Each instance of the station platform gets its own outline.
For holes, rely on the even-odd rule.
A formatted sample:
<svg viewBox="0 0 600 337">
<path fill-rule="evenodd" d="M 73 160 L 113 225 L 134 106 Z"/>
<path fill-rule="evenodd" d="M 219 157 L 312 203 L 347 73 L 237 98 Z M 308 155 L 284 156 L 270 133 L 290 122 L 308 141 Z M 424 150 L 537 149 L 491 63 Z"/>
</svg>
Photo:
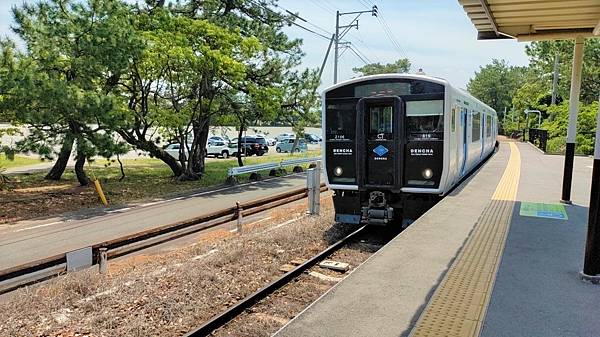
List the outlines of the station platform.
<svg viewBox="0 0 600 337">
<path fill-rule="evenodd" d="M 582 269 L 593 158 L 577 157 L 575 161 L 572 195 L 573 205 L 560 205 L 563 157 L 545 155 L 528 143 L 501 142 L 499 149 L 480 169 L 433 208 L 276 333 L 276 336 L 497 336 L 572 336 L 585 337 L 600 336 L 600 286 L 582 281 L 578 275 Z"/>
</svg>

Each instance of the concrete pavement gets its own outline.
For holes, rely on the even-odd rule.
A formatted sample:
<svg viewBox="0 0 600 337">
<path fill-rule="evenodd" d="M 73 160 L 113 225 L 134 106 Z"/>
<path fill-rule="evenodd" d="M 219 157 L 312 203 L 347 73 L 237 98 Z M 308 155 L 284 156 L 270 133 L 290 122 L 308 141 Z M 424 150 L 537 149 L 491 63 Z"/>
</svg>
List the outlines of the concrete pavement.
<svg viewBox="0 0 600 337">
<path fill-rule="evenodd" d="M 451 315 L 444 317 L 438 306 L 431 310 L 434 324 L 427 326 L 426 330 L 415 331 L 414 327 L 423 319 L 424 308 L 430 308 L 432 296 L 438 296 L 438 302 L 448 299 L 437 294 L 450 272 L 469 271 L 483 259 L 469 259 L 469 269 L 456 266 L 470 240 L 477 246 L 492 250 L 495 246 L 477 231 L 480 221 L 509 221 L 484 215 L 507 161 L 506 142 L 499 151 L 470 181 L 459 188 L 423 216 L 280 330 L 275 336 L 411 336 L 454 336 L 455 328 L 470 326 L 474 322 L 462 320 L 466 300 L 480 297 L 474 296 L 457 297 L 445 302 Z M 596 337 L 600 328 L 600 308 L 597 304 L 600 294 L 600 287 L 581 281 L 579 277 L 583 256 L 591 174 L 591 158 L 579 157 L 575 159 L 572 206 L 566 206 L 568 220 L 520 216 L 521 204 L 526 202 L 558 204 L 561 193 L 563 156 L 544 155 L 528 144 L 517 143 L 522 159 L 518 191 L 502 259 L 496 274 L 490 301 L 484 304 L 484 314 L 475 322 L 483 326 L 480 336 L 488 337 L 551 336 Z M 474 285 L 468 283 L 457 283 L 463 290 Z M 455 336 L 472 336 L 473 331 L 465 331 Z M 466 274 L 465 279 L 475 279 L 475 275 Z M 476 308 L 469 307 L 468 314 Z"/>
<path fill-rule="evenodd" d="M 508 152 L 506 144 L 480 170 L 477 174 L 464 183 L 375 254 L 277 333 L 277 337 L 341 336 L 407 336 L 414 324 L 469 234 L 492 195 L 508 160 Z"/>
</svg>

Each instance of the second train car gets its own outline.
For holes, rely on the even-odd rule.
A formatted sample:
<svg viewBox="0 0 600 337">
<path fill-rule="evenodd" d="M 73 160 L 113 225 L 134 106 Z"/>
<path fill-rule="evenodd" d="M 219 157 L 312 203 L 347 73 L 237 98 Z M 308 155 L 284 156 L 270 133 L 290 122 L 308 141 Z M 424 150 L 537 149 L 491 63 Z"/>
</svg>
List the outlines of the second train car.
<svg viewBox="0 0 600 337">
<path fill-rule="evenodd" d="M 334 191 L 335 218 L 337 222 L 378 224 L 399 223 L 407 224 L 421 215 L 447 193 L 464 177 L 493 152 L 497 139 L 497 116 L 494 110 L 466 92 L 453 86 L 444 79 L 422 75 L 402 74 L 383 74 L 356 78 L 327 88 L 322 96 L 323 146 L 323 159 L 328 187 Z"/>
</svg>

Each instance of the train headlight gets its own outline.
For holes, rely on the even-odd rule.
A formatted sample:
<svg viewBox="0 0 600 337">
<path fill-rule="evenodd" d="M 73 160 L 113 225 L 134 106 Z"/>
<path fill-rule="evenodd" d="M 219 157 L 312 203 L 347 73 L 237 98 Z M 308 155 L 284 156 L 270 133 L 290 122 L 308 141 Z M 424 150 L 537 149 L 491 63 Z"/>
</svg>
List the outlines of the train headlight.
<svg viewBox="0 0 600 337">
<path fill-rule="evenodd" d="M 342 168 L 338 166 L 339 167 L 335 167 L 334 172 L 335 176 L 341 176 L 343 174 L 343 170 Z"/>
<path fill-rule="evenodd" d="M 423 178 L 427 179 L 428 180 L 432 178 L 433 176 L 433 171 L 431 169 L 427 168 L 428 169 L 423 170 L 422 174 Z"/>
</svg>

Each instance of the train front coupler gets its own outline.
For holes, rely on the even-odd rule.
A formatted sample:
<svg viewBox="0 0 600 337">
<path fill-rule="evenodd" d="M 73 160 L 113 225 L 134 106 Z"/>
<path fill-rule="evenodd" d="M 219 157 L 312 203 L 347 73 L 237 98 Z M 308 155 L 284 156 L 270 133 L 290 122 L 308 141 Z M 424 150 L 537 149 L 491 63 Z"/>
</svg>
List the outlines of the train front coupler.
<svg viewBox="0 0 600 337">
<path fill-rule="evenodd" d="M 385 196 L 384 192 L 378 191 L 374 191 L 369 193 L 369 206 L 361 208 L 362 216 L 363 220 L 368 224 L 381 225 L 385 225 L 392 221 L 394 217 L 394 209 L 388 206 Z"/>
</svg>

